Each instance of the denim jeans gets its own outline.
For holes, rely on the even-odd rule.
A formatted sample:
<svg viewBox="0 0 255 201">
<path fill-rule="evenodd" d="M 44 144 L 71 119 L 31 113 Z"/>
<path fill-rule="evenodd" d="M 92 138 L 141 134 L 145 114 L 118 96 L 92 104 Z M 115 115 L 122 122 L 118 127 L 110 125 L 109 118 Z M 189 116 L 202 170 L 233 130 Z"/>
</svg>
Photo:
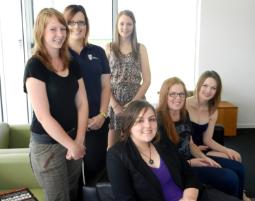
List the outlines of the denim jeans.
<svg viewBox="0 0 255 201">
<path fill-rule="evenodd" d="M 38 182 L 44 190 L 45 196 L 47 201 L 68 201 L 77 199 L 78 187 L 78 183 L 79 177 L 81 173 L 81 164 L 82 160 L 66 160 L 66 156 L 67 150 L 61 145 L 57 143 L 53 144 L 39 144 L 31 140 L 30 145 L 30 158 L 33 171 Z"/>
<path fill-rule="evenodd" d="M 194 172 L 198 177 L 202 183 L 209 185 L 219 190 L 231 195 L 238 197 L 238 198 L 242 198 L 243 191 L 244 185 L 244 169 L 243 165 L 239 162 L 233 160 L 217 157 L 212 156 L 214 157 L 209 156 L 217 162 L 222 166 L 222 168 L 204 167 L 192 167 L 192 168 Z"/>
</svg>

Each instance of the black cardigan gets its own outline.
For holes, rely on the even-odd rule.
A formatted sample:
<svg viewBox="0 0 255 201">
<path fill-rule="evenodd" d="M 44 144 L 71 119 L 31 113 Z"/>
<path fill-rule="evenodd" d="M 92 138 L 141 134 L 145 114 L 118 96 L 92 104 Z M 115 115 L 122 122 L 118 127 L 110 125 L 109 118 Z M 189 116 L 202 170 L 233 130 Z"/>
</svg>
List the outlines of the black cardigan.
<svg viewBox="0 0 255 201">
<path fill-rule="evenodd" d="M 112 189 L 114 194 L 117 201 L 163 201 L 164 199 L 163 194 L 160 183 L 157 178 L 141 157 L 137 149 L 131 139 L 129 139 L 125 142 L 120 142 L 116 144 L 110 149 L 108 150 L 107 157 L 107 169 L 109 178 L 112 185 Z M 166 164 L 176 184 L 183 190 L 190 187 L 201 189 L 202 187 L 198 180 L 193 175 L 192 171 L 187 163 L 178 153 L 174 145 L 162 143 L 156 143 L 155 146 L 160 156 Z"/>
</svg>

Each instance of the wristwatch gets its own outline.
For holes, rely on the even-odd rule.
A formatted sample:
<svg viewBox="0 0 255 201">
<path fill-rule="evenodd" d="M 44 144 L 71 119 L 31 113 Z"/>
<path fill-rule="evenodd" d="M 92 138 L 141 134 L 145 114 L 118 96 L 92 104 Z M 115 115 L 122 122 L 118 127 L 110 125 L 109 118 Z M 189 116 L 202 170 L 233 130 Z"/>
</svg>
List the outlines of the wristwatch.
<svg viewBox="0 0 255 201">
<path fill-rule="evenodd" d="M 103 112 L 98 113 L 105 118 L 107 118 L 107 113 Z"/>
</svg>

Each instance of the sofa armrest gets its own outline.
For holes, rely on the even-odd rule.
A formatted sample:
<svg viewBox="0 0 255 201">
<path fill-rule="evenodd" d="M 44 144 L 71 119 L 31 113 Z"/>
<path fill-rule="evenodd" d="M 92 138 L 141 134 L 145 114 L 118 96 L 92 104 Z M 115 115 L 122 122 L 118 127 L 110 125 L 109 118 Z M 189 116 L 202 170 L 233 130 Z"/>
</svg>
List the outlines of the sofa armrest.
<svg viewBox="0 0 255 201">
<path fill-rule="evenodd" d="M 222 145 L 224 145 L 224 126 L 219 124 L 218 124 L 216 125 L 215 125 L 213 137 L 213 139 L 217 142 Z"/>
<path fill-rule="evenodd" d="M 83 186 L 82 189 L 82 196 L 84 201 L 100 201 L 97 194 L 96 187 L 88 186 Z"/>
<path fill-rule="evenodd" d="M 27 187 L 28 188 L 40 188 L 33 173 L 32 169 L 30 165 L 29 153 L 28 152 L 0 154 L 0 189 L 11 189 Z"/>
<path fill-rule="evenodd" d="M 112 190 L 111 184 L 106 182 L 107 183 L 103 182 L 105 183 L 97 183 L 96 186 L 83 186 L 82 192 L 83 190 L 83 200 L 86 201 L 115 201 L 115 199 Z"/>
<path fill-rule="evenodd" d="M 97 193 L 100 201 L 115 201 L 115 198 L 112 191 L 112 187 L 110 183 L 99 183 L 97 184 L 96 185 Z"/>
<path fill-rule="evenodd" d="M 9 125 L 5 123 L 0 123 L 0 149 L 4 148 L 8 148 L 9 146 Z"/>
</svg>

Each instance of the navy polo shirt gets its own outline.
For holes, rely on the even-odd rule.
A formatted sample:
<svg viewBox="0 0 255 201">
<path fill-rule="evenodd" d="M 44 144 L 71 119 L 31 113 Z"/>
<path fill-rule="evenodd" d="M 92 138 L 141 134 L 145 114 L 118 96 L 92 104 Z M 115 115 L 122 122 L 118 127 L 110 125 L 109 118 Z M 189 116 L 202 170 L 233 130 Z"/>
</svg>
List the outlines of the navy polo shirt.
<svg viewBox="0 0 255 201">
<path fill-rule="evenodd" d="M 76 52 L 69 48 L 69 50 L 73 59 L 79 63 L 85 84 L 88 99 L 89 109 L 89 117 L 92 117 L 100 113 L 101 92 L 102 90 L 101 83 L 101 75 L 104 74 L 110 74 L 110 69 L 108 60 L 105 53 L 104 49 L 98 46 L 92 44 L 88 44 L 87 46 L 83 48 L 79 55 Z"/>
</svg>

